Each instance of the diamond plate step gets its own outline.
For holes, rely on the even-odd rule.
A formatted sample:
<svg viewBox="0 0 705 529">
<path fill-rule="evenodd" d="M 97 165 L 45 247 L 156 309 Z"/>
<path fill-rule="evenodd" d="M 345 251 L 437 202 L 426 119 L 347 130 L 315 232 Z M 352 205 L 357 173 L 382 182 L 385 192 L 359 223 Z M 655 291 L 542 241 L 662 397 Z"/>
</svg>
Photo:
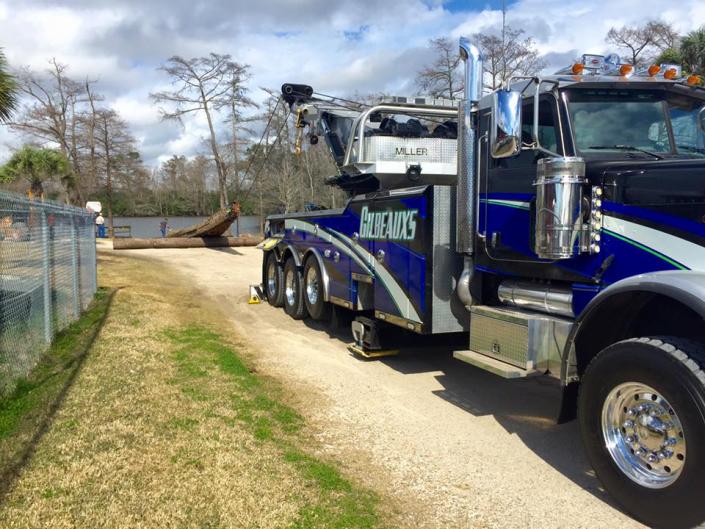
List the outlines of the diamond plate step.
<svg viewBox="0 0 705 529">
<path fill-rule="evenodd" d="M 530 376 L 540 375 L 542 372 L 535 370 L 526 370 L 488 356 L 469 350 L 455 351 L 453 354 L 454 358 L 475 366 L 489 372 L 507 379 L 523 378 Z"/>
</svg>

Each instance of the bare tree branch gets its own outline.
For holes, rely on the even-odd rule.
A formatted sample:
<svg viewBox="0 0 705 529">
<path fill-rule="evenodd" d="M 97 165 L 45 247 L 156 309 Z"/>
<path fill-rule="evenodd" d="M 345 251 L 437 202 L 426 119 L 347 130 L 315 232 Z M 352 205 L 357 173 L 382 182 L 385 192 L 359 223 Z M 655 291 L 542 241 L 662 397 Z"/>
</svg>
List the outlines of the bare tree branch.
<svg viewBox="0 0 705 529">
<path fill-rule="evenodd" d="M 659 53 L 677 46 L 679 35 L 672 25 L 663 21 L 651 20 L 640 26 L 625 26 L 618 28 L 612 27 L 608 32 L 605 39 L 607 43 L 628 51 L 631 64 L 638 66 L 643 66 L 655 58 Z"/>
<path fill-rule="evenodd" d="M 429 46 L 435 56 L 434 62 L 429 66 L 424 68 L 417 73 L 416 83 L 420 91 L 436 97 L 445 97 L 453 100 L 463 91 L 462 77 L 458 70 L 460 58 L 455 45 L 450 39 L 443 37 L 429 40 Z"/>
<path fill-rule="evenodd" d="M 211 53 L 206 57 L 186 59 L 179 56 L 173 56 L 160 69 L 169 75 L 175 90 L 152 93 L 150 98 L 160 105 L 166 104 L 168 108 L 161 106 L 159 109 L 163 119 L 173 119 L 180 120 L 184 115 L 203 111 L 209 127 L 210 145 L 218 175 L 218 183 L 221 207 L 226 207 L 229 201 L 227 189 L 228 167 L 221 153 L 214 122 L 213 113 L 233 105 L 233 100 L 239 104 L 245 100 L 238 98 L 236 91 L 241 89 L 246 77 L 248 66 L 244 66 L 232 61 L 230 55 Z M 233 84 L 232 79 L 240 79 L 239 83 Z"/>
<path fill-rule="evenodd" d="M 506 25 L 503 32 L 504 40 L 499 35 L 478 33 L 473 36 L 479 47 L 484 57 L 485 87 L 490 90 L 495 90 L 514 76 L 522 76 L 535 75 L 545 67 L 545 61 L 540 57 L 531 37 L 523 38 L 524 30 L 516 29 Z"/>
</svg>

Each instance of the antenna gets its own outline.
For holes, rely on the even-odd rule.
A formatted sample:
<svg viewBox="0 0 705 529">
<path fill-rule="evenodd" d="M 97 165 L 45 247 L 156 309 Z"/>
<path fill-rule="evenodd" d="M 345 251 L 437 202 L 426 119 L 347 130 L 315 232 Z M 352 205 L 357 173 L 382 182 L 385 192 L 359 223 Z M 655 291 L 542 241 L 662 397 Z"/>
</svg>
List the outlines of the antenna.
<svg viewBox="0 0 705 529">
<path fill-rule="evenodd" d="M 507 70 L 507 61 L 506 38 L 506 0 L 502 0 L 502 58 L 503 62 L 502 83 L 506 82 Z"/>
</svg>

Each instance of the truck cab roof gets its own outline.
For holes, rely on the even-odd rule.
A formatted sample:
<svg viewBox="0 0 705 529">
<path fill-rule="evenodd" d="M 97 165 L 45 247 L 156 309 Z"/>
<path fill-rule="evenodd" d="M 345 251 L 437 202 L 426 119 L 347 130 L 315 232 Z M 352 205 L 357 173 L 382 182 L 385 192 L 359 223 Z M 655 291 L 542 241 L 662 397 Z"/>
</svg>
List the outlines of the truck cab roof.
<svg viewBox="0 0 705 529">
<path fill-rule="evenodd" d="M 694 85 L 688 85 L 679 80 L 674 80 L 642 78 L 628 78 L 605 75 L 575 76 L 562 75 L 550 75 L 550 76 L 519 80 L 510 84 L 509 89 L 522 92 L 525 98 L 534 96 L 536 92 L 536 87 L 540 86 L 539 93 L 550 93 L 557 88 L 560 92 L 569 89 L 583 90 L 600 88 L 609 89 L 642 90 L 666 90 L 674 93 L 702 99 L 705 104 L 705 87 Z M 480 101 L 478 106 L 480 110 L 488 109 L 492 106 L 493 92 L 484 96 Z"/>
</svg>

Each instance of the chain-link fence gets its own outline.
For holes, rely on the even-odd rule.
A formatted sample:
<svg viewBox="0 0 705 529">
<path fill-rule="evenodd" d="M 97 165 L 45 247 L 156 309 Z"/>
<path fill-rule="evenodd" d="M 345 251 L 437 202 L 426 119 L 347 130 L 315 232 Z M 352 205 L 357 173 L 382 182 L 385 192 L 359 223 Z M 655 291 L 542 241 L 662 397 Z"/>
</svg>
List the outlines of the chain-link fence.
<svg viewBox="0 0 705 529">
<path fill-rule="evenodd" d="M 20 196 L 0 192 L 0 395 L 5 394 L 13 389 L 18 378 L 27 375 L 50 344 L 54 336 L 79 317 L 82 310 L 89 305 L 97 289 L 95 231 L 93 215 L 87 210 L 45 201 L 30 200 Z"/>
</svg>

